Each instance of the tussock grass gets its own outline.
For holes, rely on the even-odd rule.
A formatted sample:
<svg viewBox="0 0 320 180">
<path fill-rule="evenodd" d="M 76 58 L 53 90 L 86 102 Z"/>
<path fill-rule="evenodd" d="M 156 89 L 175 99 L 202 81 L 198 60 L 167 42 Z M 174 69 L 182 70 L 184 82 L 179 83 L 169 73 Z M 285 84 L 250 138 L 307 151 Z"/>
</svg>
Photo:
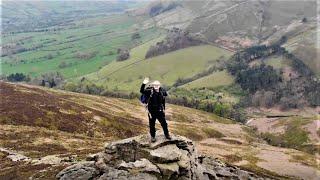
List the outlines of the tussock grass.
<svg viewBox="0 0 320 180">
<path fill-rule="evenodd" d="M 285 118 L 279 121 L 280 122 L 274 126 L 285 126 L 285 130 L 283 134 L 276 134 L 267 132 L 265 133 L 261 133 L 261 138 L 267 141 L 270 145 L 284 147 L 288 148 L 292 148 L 313 154 L 317 152 L 319 152 L 319 147 L 315 146 L 317 145 L 310 144 L 309 133 L 304 128 L 303 130 L 303 126 L 313 121 L 309 118 L 294 117 L 292 118 Z"/>
<path fill-rule="evenodd" d="M 226 136 L 222 133 L 221 132 L 209 127 L 205 127 L 201 129 L 209 138 L 221 138 Z"/>
</svg>

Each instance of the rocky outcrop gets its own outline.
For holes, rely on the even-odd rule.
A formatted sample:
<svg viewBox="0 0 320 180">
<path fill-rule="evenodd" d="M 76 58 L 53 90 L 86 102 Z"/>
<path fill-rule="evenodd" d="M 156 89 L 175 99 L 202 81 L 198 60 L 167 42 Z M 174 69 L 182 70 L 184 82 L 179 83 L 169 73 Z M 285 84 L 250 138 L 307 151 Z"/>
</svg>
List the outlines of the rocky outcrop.
<svg viewBox="0 0 320 180">
<path fill-rule="evenodd" d="M 236 167 L 226 165 L 218 160 L 206 157 L 199 156 L 192 141 L 182 136 L 173 136 L 172 140 L 167 140 L 162 136 L 158 136 L 156 143 L 151 143 L 148 134 L 139 136 L 119 141 L 106 144 L 104 151 L 92 156 L 88 157 L 88 161 L 80 163 L 70 166 L 58 173 L 56 177 L 61 180 L 74 179 L 95 179 L 99 180 L 120 179 L 142 180 L 163 179 L 190 179 L 194 180 L 211 179 L 264 179 L 254 174 L 240 169 Z"/>
<path fill-rule="evenodd" d="M 190 33 L 186 31 L 182 30 L 178 28 L 173 28 L 173 29 L 169 31 L 167 36 L 163 41 L 159 42 L 158 41 L 156 45 L 150 47 L 145 56 L 145 58 L 149 58 L 164 54 L 169 52 L 174 51 L 192 46 L 195 46 L 203 44 L 207 44 L 206 40 L 204 36 L 198 33 Z"/>
</svg>

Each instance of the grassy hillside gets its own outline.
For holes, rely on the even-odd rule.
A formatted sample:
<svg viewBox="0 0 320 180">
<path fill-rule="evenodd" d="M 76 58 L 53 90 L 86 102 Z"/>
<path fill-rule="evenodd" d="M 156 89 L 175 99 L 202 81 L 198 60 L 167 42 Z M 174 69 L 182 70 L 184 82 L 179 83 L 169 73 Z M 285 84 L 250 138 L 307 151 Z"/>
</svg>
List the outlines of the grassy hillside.
<svg viewBox="0 0 320 180">
<path fill-rule="evenodd" d="M 0 179 L 23 179 L 27 177 L 52 179 L 58 171 L 74 162 L 85 160 L 87 155 L 101 151 L 105 142 L 109 142 L 120 138 L 124 138 L 148 132 L 148 121 L 146 112 L 144 107 L 140 105 L 137 99 L 129 100 L 88 95 L 25 85 L 0 82 L 1 91 L 0 112 Z M 232 164 L 238 165 L 260 173 L 305 178 L 313 177 L 316 170 L 316 163 L 314 155 L 291 149 L 274 147 L 261 142 L 248 127 L 203 111 L 167 104 L 166 114 L 170 132 L 188 137 L 195 141 L 201 154 L 217 157 Z M 10 157 L 17 157 L 22 154 L 32 160 L 13 162 Z M 274 158 L 282 159 L 283 165 L 273 161 Z M 278 169 L 271 168 L 276 164 Z M 156 128 L 160 129 L 159 123 Z M 268 155 L 272 153 L 272 158 Z"/>
<path fill-rule="evenodd" d="M 312 28 L 314 29 L 310 29 L 291 38 L 288 41 L 284 46 L 291 52 L 296 56 L 300 58 L 304 63 L 306 65 L 319 77 L 320 77 L 320 64 L 319 59 L 320 49 L 319 45 L 317 41 L 317 34 L 318 32 L 316 28 Z"/>
<path fill-rule="evenodd" d="M 153 42 L 148 43 L 131 50 L 133 58 L 124 62 L 114 62 L 106 66 L 96 73 L 86 76 L 91 80 L 93 80 L 99 84 L 105 85 L 110 89 L 116 88 L 120 90 L 133 91 L 137 91 L 141 82 L 144 77 L 150 77 L 154 80 L 156 79 L 168 86 L 172 86 L 178 78 L 187 78 L 205 70 L 209 67 L 215 64 L 215 63 L 219 58 L 223 57 L 227 60 L 231 55 L 231 53 L 227 51 L 210 45 L 206 45 L 191 47 L 172 52 L 156 57 L 144 60 L 144 53 Z"/>
<path fill-rule="evenodd" d="M 2 27 L 5 32 L 10 32 L 33 31 L 36 29 L 47 28 L 54 25 L 58 25 L 63 26 L 66 24 L 70 23 L 70 21 L 77 20 L 89 17 L 94 17 L 98 16 L 107 15 L 111 13 L 119 13 L 123 12 L 127 9 L 131 8 L 140 7 L 144 5 L 145 3 L 141 1 L 131 1 L 127 2 L 119 1 L 77 1 L 77 3 L 72 2 L 52 1 L 46 1 L 42 2 L 36 1 L 6 1 L 1 4 L 2 16 Z"/>
<path fill-rule="evenodd" d="M 320 123 L 317 117 L 317 109 L 308 108 L 297 110 L 293 110 L 284 112 L 280 111 L 276 108 L 264 109 L 258 109 L 252 108 L 249 110 L 252 117 L 247 124 L 256 128 L 257 132 L 261 134 L 259 135 L 270 144 L 275 146 L 288 147 L 298 149 L 306 152 L 313 153 L 319 153 L 320 149 L 319 142 L 320 138 L 319 134 L 320 128 L 316 124 Z"/>
<path fill-rule="evenodd" d="M 221 71 L 215 72 L 209 75 L 196 80 L 179 87 L 190 89 L 195 88 L 200 88 L 204 87 L 209 88 L 214 88 L 222 86 L 227 86 L 231 85 L 234 81 L 234 78 L 225 70 Z"/>
<path fill-rule="evenodd" d="M 61 72 L 67 78 L 78 77 L 98 70 L 116 58 L 116 53 L 118 48 L 130 48 L 155 37 L 159 35 L 160 31 L 156 28 L 142 29 L 137 25 L 144 17 L 137 18 L 128 16 L 123 13 L 118 15 L 107 15 L 95 17 L 85 17 L 80 20 L 75 20 L 63 26 L 52 26 L 40 32 L 7 33 L 2 35 L 3 56 L 0 61 L 2 68 L 2 73 L 5 75 L 18 72 L 28 74 L 31 76 L 37 76 L 46 72 L 55 71 Z M 134 40 L 131 38 L 134 33 L 139 33 L 141 38 Z"/>
<path fill-rule="evenodd" d="M 176 2 L 180 5 L 173 9 L 164 12 L 144 22 L 145 26 L 152 24 L 152 20 L 156 20 L 158 26 L 170 29 L 174 25 L 181 28 L 190 30 L 192 32 L 200 32 L 206 36 L 209 40 L 213 41 L 222 37 L 227 38 L 228 43 L 222 43 L 222 45 L 234 49 L 234 46 L 239 47 L 238 45 L 243 43 L 245 41 L 249 40 L 249 43 L 258 43 L 258 39 L 262 40 L 275 33 L 274 26 L 286 26 L 293 20 L 301 20 L 305 17 L 309 19 L 311 17 L 316 17 L 316 1 L 279 1 L 273 0 L 265 2 L 259 1 L 209 1 L 205 0 L 191 1 L 187 1 L 171 0 Z M 261 16 L 265 17 L 261 24 Z"/>
</svg>

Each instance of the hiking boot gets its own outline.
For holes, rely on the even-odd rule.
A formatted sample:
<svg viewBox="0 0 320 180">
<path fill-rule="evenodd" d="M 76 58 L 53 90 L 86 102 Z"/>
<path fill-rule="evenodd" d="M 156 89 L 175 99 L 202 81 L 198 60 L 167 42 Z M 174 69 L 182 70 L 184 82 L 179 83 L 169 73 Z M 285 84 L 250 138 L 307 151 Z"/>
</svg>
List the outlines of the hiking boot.
<svg viewBox="0 0 320 180">
<path fill-rule="evenodd" d="M 151 141 L 152 143 L 156 142 L 156 138 L 155 137 L 151 137 Z"/>
<path fill-rule="evenodd" d="M 171 140 L 173 138 L 169 135 L 167 135 L 165 136 L 167 140 Z"/>
</svg>

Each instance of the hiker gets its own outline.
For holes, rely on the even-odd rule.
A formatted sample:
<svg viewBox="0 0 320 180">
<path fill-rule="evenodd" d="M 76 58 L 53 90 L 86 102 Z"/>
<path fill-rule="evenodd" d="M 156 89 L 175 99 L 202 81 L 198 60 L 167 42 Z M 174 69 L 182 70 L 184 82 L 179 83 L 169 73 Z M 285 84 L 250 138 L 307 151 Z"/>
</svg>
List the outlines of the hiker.
<svg viewBox="0 0 320 180">
<path fill-rule="evenodd" d="M 166 91 L 162 88 L 161 89 L 161 85 L 159 81 L 155 81 L 151 83 L 151 87 L 149 87 L 145 88 L 146 84 L 149 83 L 149 78 L 145 78 L 141 86 L 140 91 L 144 100 L 142 102 L 146 104 L 147 106 L 149 120 L 149 124 L 151 139 L 152 143 L 156 141 L 155 134 L 156 136 L 156 131 L 155 126 L 156 118 L 159 121 L 163 129 L 164 134 L 166 138 L 170 140 L 171 138 L 169 134 L 167 123 L 165 117 L 165 97 L 168 95 Z"/>
</svg>

